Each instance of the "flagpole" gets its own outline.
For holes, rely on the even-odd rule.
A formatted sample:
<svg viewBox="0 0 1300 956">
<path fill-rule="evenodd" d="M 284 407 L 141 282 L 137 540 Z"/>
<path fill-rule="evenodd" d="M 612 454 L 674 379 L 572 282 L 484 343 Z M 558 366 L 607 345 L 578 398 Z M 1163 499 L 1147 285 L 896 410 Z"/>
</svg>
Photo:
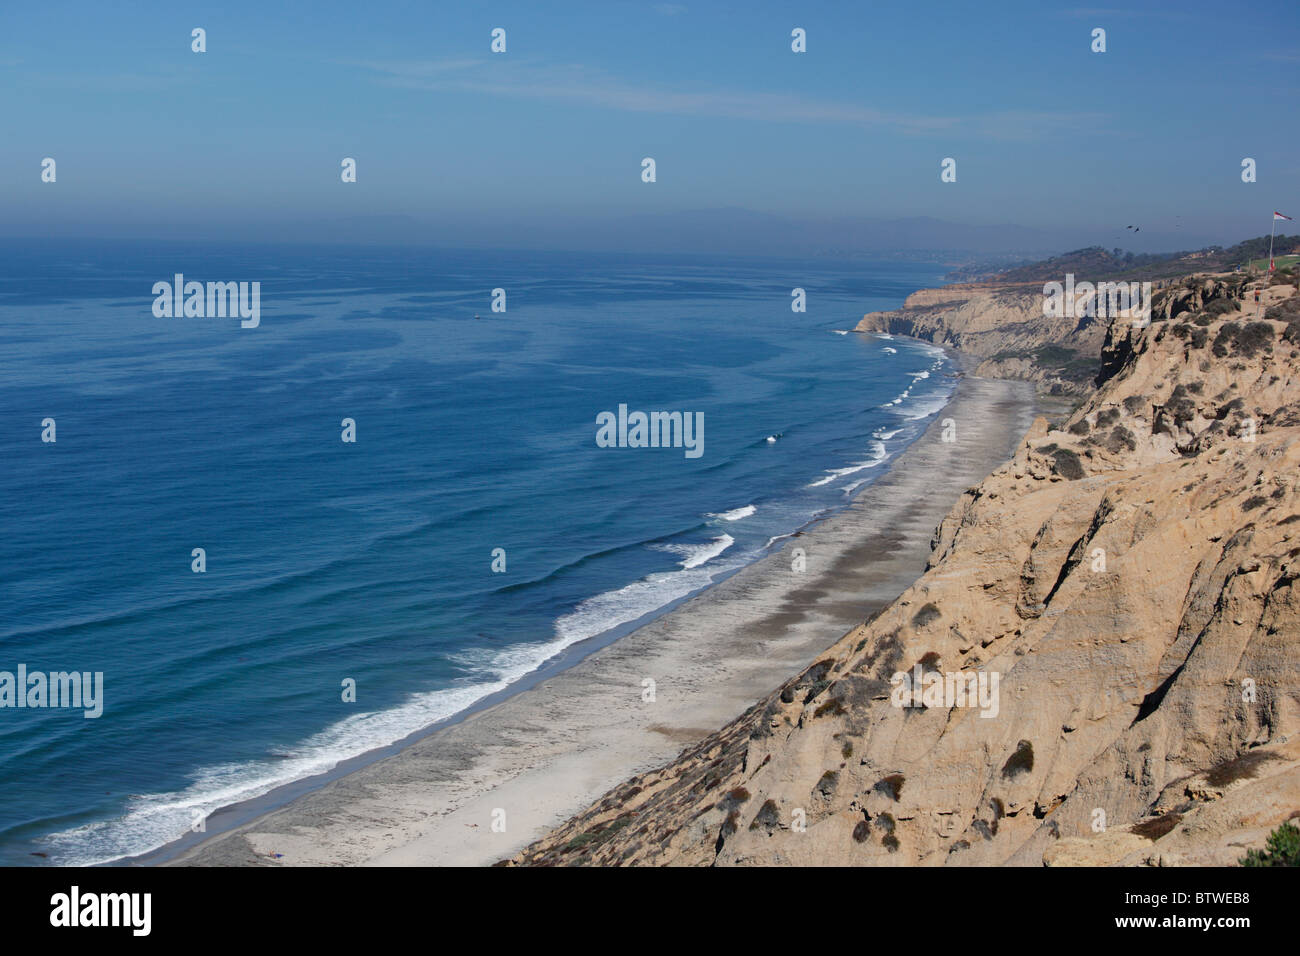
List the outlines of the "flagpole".
<svg viewBox="0 0 1300 956">
<path fill-rule="evenodd" d="M 1275 234 L 1277 215 L 1275 211 L 1271 217 L 1272 225 L 1270 239 L 1269 272 L 1271 273 L 1273 266 L 1273 239 Z"/>
</svg>

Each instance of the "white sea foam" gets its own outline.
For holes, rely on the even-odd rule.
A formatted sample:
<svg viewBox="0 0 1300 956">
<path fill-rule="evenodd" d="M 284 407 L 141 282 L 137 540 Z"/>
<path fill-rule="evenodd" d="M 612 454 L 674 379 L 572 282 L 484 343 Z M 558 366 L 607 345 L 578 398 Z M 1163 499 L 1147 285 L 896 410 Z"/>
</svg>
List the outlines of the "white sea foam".
<svg viewBox="0 0 1300 956">
<path fill-rule="evenodd" d="M 897 354 L 898 350 L 896 348 L 888 347 L 884 347 L 883 350 L 885 353 L 892 354 Z"/>
<path fill-rule="evenodd" d="M 941 393 L 920 399 L 915 405 L 909 408 L 905 417 L 909 420 L 918 420 L 923 419 L 940 411 L 948 402 L 949 398 L 947 394 Z"/>
<path fill-rule="evenodd" d="M 656 549 L 677 555 L 683 559 L 679 563 L 682 569 L 687 570 L 697 568 L 725 551 L 735 543 L 730 535 L 724 534 L 708 542 L 700 544 L 670 543 L 651 546 Z"/>
<path fill-rule="evenodd" d="M 807 488 L 820 487 L 846 475 L 855 473 L 878 466 L 889 456 L 882 441 L 872 441 L 872 458 L 846 467 L 828 471 L 824 477 L 807 485 Z"/>
<path fill-rule="evenodd" d="M 881 406 L 883 408 L 888 408 L 902 404 L 910 395 L 911 388 L 909 387 L 893 400 Z"/>
<path fill-rule="evenodd" d="M 200 768 L 193 773 L 191 784 L 182 790 L 136 796 L 120 817 L 53 833 L 43 841 L 49 848 L 53 862 L 63 865 L 93 865 L 154 850 L 190 831 L 194 822 L 221 807 L 258 797 L 284 784 L 330 771 L 342 761 L 398 741 L 427 726 L 462 711 L 484 697 L 505 687 L 520 674 L 498 674 L 480 683 L 416 694 L 398 707 L 352 715 L 309 737 L 294 749 L 277 751 L 291 756 L 239 762 Z M 531 670 L 554 652 L 532 664 Z"/>
<path fill-rule="evenodd" d="M 632 622 L 698 590 L 709 585 L 717 575 L 738 568 L 744 561 L 731 560 L 705 568 L 699 566 L 689 569 L 655 573 L 623 587 L 597 595 L 582 602 L 570 613 L 560 618 L 555 625 L 560 645 L 567 646 Z"/>
<path fill-rule="evenodd" d="M 719 519 L 729 521 L 736 521 L 753 515 L 756 511 L 756 506 L 751 504 L 735 509 L 719 513 L 712 513 L 706 514 L 706 517 Z"/>
<path fill-rule="evenodd" d="M 472 684 L 415 694 L 395 708 L 350 715 L 293 747 L 268 750 L 268 758 L 199 768 L 185 789 L 137 796 L 121 816 L 50 834 L 45 840 L 54 863 L 73 866 L 93 865 L 152 851 L 188 833 L 195 821 L 220 808 L 259 797 L 282 785 L 333 770 L 340 762 L 397 742 L 430 725 L 460 713 L 489 695 L 503 690 L 573 644 L 639 618 L 710 584 L 716 575 L 739 567 L 744 561 L 701 567 L 734 544 L 727 534 L 702 545 L 682 545 L 682 570 L 654 574 L 624 587 L 589 598 L 555 623 L 555 638 L 546 642 L 520 645 L 482 655 L 467 650 L 463 655 L 484 678 Z"/>
</svg>

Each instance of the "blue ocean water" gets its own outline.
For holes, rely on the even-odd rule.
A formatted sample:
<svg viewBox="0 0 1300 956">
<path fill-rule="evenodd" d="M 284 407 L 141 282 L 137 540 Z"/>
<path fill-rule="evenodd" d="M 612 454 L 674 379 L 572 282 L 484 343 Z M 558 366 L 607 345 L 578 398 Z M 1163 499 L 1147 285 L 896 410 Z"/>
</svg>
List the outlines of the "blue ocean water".
<svg viewBox="0 0 1300 956">
<path fill-rule="evenodd" d="M 104 672 L 104 715 L 88 720 L 75 710 L 0 708 L 0 864 L 92 864 L 147 851 L 187 832 L 197 816 L 401 739 L 498 691 L 576 643 L 629 626 L 760 556 L 806 522 L 839 507 L 925 426 L 953 386 L 941 351 L 915 342 L 846 333 L 867 310 L 897 306 L 910 291 L 939 282 L 941 266 L 898 262 L 741 260 L 580 254 L 90 242 L 0 244 L 0 670 Z M 252 330 L 231 318 L 155 318 L 152 285 L 177 273 L 198 281 L 260 281 L 261 324 Z M 689 459 L 680 448 L 597 448 L 596 415 L 618 409 L 704 413 L 703 455 Z M 791 312 L 791 288 L 807 289 L 808 312 Z M 505 289 L 507 312 L 491 312 L 491 289 Z M 191 571 L 192 549 L 206 549 L 206 573 Z M 43 419 L 55 419 L 57 442 L 41 442 Z M 341 441 L 343 418 L 356 421 L 356 443 Z M 356 680 L 356 703 L 343 702 L 343 680 Z M 496 548 L 505 549 L 505 572 L 491 569 Z"/>
</svg>

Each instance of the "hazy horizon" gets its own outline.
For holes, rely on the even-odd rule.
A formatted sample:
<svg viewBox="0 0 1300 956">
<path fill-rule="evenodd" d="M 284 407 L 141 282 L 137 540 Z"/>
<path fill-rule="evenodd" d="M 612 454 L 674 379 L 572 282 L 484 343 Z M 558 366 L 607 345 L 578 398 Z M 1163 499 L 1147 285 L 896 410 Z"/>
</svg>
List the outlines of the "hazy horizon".
<svg viewBox="0 0 1300 956">
<path fill-rule="evenodd" d="M 1300 13 L 1279 1 L 1252 8 L 1264 30 L 1231 29 L 1220 8 L 1203 3 L 1118 9 L 1051 9 L 1015 2 L 992 12 L 957 3 L 869 10 L 815 4 L 792 11 L 760 3 L 738 18 L 692 3 L 569 5 L 560 16 L 519 3 L 447 10 L 402 3 L 354 7 L 334 1 L 272 9 L 244 2 L 220 10 L 185 4 L 119 11 L 74 1 L 0 12 L 0 73 L 10 91 L 0 165 L 5 182 L 0 231 L 5 237 L 115 237 L 456 244 L 525 248 L 795 255 L 910 249 L 1051 253 L 1092 245 L 1152 253 L 1230 243 L 1267 232 L 1271 210 L 1294 211 L 1300 137 L 1287 118 L 1299 89 Z M 956 182 L 941 182 L 941 162 L 956 159 Z M 641 181 L 643 158 L 655 158 L 656 182 Z M 356 182 L 341 181 L 343 159 L 356 160 Z M 791 50 L 795 27 L 806 32 L 806 53 Z M 46 157 L 56 160 L 57 180 L 41 181 Z M 1094 29 L 1105 29 L 1106 52 L 1092 52 Z M 205 29 L 205 52 L 192 51 L 193 29 Z M 496 28 L 506 30 L 504 53 L 490 50 Z M 1241 181 L 1245 158 L 1256 163 L 1256 182 Z"/>
</svg>

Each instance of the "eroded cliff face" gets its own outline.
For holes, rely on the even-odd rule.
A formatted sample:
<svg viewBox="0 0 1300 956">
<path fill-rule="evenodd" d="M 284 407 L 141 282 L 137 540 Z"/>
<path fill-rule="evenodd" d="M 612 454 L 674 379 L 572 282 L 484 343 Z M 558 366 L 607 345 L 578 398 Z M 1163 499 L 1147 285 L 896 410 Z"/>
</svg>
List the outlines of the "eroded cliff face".
<svg viewBox="0 0 1300 956">
<path fill-rule="evenodd" d="M 970 283 L 918 291 L 907 298 L 902 309 L 867 314 L 855 329 L 860 332 L 880 332 L 910 336 L 950 346 L 982 359 L 975 371 L 982 376 L 1036 381 L 1044 392 L 1062 395 L 1082 395 L 1088 393 L 1097 368 L 1097 358 L 1106 333 L 1106 320 L 1086 316 L 1057 318 L 1044 316 L 1043 283 L 1015 284 Z"/>
<path fill-rule="evenodd" d="M 1162 310 L 1186 285 L 1167 291 L 1149 328 L 1117 327 L 1096 333 L 1116 358 L 1099 389 L 1056 431 L 1038 419 L 1012 460 L 964 495 L 937 529 L 928 571 L 882 614 L 845 635 L 817 663 L 664 768 L 635 778 L 514 859 L 522 864 L 805 864 L 900 865 L 1221 864 L 1234 862 L 1300 807 L 1300 324 L 1300 297 L 1274 308 L 1265 321 L 1237 312 L 1241 290 L 1234 281 L 1185 309 Z M 962 701 L 951 696 L 963 677 L 973 677 L 986 697 Z M 914 695 L 896 676 L 921 675 Z M 1275 287 L 1270 302 L 1290 294 Z"/>
</svg>

